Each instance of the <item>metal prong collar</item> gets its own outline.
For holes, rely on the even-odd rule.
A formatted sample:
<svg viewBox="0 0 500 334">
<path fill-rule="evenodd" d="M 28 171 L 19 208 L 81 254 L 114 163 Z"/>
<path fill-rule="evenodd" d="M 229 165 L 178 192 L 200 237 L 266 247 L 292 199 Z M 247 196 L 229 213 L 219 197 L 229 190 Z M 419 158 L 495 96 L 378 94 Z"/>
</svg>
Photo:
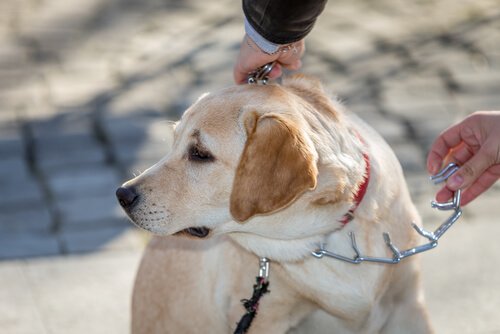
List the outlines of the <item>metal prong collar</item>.
<svg viewBox="0 0 500 334">
<path fill-rule="evenodd" d="M 357 245 L 354 233 L 350 232 L 351 246 L 355 254 L 352 258 L 332 252 L 325 249 L 326 245 L 322 243 L 318 249 L 312 252 L 313 257 L 320 259 L 326 256 L 354 264 L 359 264 L 362 262 L 372 262 L 390 264 L 397 264 L 403 259 L 419 253 L 427 251 L 436 247 L 439 239 L 462 215 L 462 211 L 460 207 L 461 191 L 457 190 L 454 194 L 453 198 L 450 202 L 444 203 L 438 203 L 433 201 L 431 204 L 432 207 L 443 211 L 453 211 L 452 215 L 433 232 L 427 231 L 413 223 L 412 225 L 416 232 L 428 240 L 428 243 L 405 250 L 401 251 L 394 245 L 388 232 L 383 234 L 384 242 L 392 254 L 392 257 L 379 257 L 363 256 Z M 431 176 L 431 180 L 436 184 L 444 182 L 459 169 L 458 165 L 451 163 L 436 175 Z"/>
</svg>

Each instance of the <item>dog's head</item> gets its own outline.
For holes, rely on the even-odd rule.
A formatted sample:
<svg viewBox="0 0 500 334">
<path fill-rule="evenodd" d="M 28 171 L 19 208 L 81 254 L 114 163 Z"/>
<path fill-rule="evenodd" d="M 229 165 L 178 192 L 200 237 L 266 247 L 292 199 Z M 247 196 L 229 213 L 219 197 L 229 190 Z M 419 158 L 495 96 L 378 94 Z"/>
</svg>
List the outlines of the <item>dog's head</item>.
<svg viewBox="0 0 500 334">
<path fill-rule="evenodd" d="M 186 111 L 175 129 L 173 147 L 167 156 L 139 176 L 125 183 L 116 193 L 120 203 L 134 223 L 138 226 L 156 234 L 188 234 L 199 237 L 205 237 L 211 232 L 248 232 L 279 239 L 290 239 L 306 237 L 304 222 L 294 222 L 294 218 L 318 206 L 343 203 L 345 207 L 351 193 L 346 184 L 353 182 L 357 171 L 355 157 L 346 160 L 345 141 L 336 131 L 342 126 L 339 117 L 318 83 L 301 77 L 292 80 L 283 86 L 273 85 L 264 86 L 246 85 L 228 88 L 217 93 L 205 95 Z M 307 228 L 308 231 L 323 232 L 326 227 L 318 224 L 315 228 Z M 330 143 L 337 135 L 336 143 Z M 271 216 L 274 223 L 268 223 Z M 320 169 L 324 175 L 319 176 Z"/>
</svg>

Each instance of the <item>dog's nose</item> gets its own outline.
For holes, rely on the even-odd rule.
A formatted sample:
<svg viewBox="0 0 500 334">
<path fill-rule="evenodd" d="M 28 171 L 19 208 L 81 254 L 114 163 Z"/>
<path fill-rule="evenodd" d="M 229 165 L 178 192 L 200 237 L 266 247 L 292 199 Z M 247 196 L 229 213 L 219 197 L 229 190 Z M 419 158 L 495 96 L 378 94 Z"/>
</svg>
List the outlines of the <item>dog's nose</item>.
<svg viewBox="0 0 500 334">
<path fill-rule="evenodd" d="M 116 196 L 120 204 L 123 208 L 128 210 L 132 208 L 137 202 L 138 197 L 139 197 L 134 187 L 119 187 L 116 192 Z"/>
</svg>

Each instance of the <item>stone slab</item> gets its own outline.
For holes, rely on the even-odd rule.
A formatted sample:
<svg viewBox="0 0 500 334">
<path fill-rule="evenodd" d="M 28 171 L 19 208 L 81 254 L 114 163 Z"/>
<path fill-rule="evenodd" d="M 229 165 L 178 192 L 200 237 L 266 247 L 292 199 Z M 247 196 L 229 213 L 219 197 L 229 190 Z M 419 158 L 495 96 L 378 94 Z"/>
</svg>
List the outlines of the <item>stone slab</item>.
<svg viewBox="0 0 500 334">
<path fill-rule="evenodd" d="M 116 171 L 109 166 L 97 165 L 91 165 L 85 168 L 78 166 L 71 168 L 64 169 L 53 172 L 47 177 L 50 188 L 56 200 L 67 200 L 84 196 L 91 194 L 95 194 L 112 193 L 120 184 Z"/>
<path fill-rule="evenodd" d="M 18 204 L 18 206 L 0 207 L 0 234 L 9 233 L 46 233 L 50 232 L 52 225 L 52 217 L 47 207 L 42 204 L 34 204 L 30 206 L 25 204 L 22 206 Z"/>
<path fill-rule="evenodd" d="M 126 224 L 124 219 L 125 215 L 120 208 L 115 196 L 115 187 L 104 193 L 88 193 L 83 196 L 71 199 L 58 201 L 55 205 L 58 209 L 63 230 L 70 229 L 79 229 L 81 230 L 91 228 L 109 226 L 121 225 Z"/>
<path fill-rule="evenodd" d="M 0 311 L 0 323 L 6 332 L 16 334 L 39 333 L 64 334 L 68 333 L 77 334 L 95 333 L 100 334 L 120 334 L 129 332 L 130 312 L 130 299 L 133 281 L 140 256 L 140 252 L 116 252 L 110 253 L 38 259 L 27 262 L 18 261 L 0 262 L 0 281 L 4 287 L 9 286 L 0 292 Z"/>
<path fill-rule="evenodd" d="M 24 158 L 20 156 L 15 156 L 3 158 L 0 167 L 0 186 L 2 190 L 2 196 L 0 196 L 0 208 L 15 205 L 31 205 L 34 203 L 43 203 L 44 201 L 42 192 L 38 182 L 30 173 L 26 162 Z"/>
<path fill-rule="evenodd" d="M 142 250 L 145 245 L 140 231 L 131 224 L 115 227 L 105 227 L 79 231 L 66 231 L 61 234 L 61 241 L 64 243 L 65 249 L 69 254 L 76 253 L 99 252 L 107 251 Z"/>
<path fill-rule="evenodd" d="M 49 173 L 55 170 L 70 168 L 75 168 L 81 165 L 91 165 L 97 163 L 105 163 L 106 160 L 105 151 L 90 133 L 85 133 L 81 134 L 63 135 L 39 138 L 36 140 L 37 156 L 38 164 L 44 172 Z"/>
<path fill-rule="evenodd" d="M 38 233 L 28 233 L 24 230 L 23 233 L 4 233 L 0 234 L 0 259 L 14 258 L 38 257 L 43 256 L 56 255 L 60 253 L 60 246 L 56 236 L 44 232 Z"/>
<path fill-rule="evenodd" d="M 13 334 L 22 334 L 35 333 L 48 334 L 41 314 L 38 308 L 29 282 L 23 271 L 24 265 L 20 260 L 16 262 L 0 262 L 0 284 L 3 288 L 0 291 L 0 321 L 2 332 Z"/>
<path fill-rule="evenodd" d="M 0 122 L 0 155 L 2 158 L 2 160 L 8 157 L 15 156 L 23 156 L 24 151 L 24 145 L 20 131 L 19 127 L 13 123 L 6 122 L 2 124 L 4 122 Z"/>
</svg>

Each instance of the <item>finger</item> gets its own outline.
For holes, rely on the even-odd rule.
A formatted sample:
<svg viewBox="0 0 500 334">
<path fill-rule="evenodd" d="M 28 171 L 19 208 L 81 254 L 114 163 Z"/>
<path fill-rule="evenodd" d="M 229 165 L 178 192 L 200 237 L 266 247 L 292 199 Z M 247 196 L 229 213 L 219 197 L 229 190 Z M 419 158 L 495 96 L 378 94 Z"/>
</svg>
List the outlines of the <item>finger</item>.
<svg viewBox="0 0 500 334">
<path fill-rule="evenodd" d="M 462 165 L 464 164 L 472 157 L 474 153 L 472 148 L 463 142 L 462 143 L 451 151 L 449 155 L 450 162 L 454 162 L 458 164 L 458 165 Z"/>
<path fill-rule="evenodd" d="M 233 78 L 236 84 L 241 84 L 245 82 L 248 75 L 245 68 L 244 63 L 245 63 L 248 56 L 247 55 L 248 51 L 245 48 L 244 39 L 242 43 L 241 42 L 239 53 L 235 64 L 233 68 Z"/>
<path fill-rule="evenodd" d="M 445 186 L 439 190 L 436 195 L 436 201 L 440 203 L 446 202 L 452 198 L 454 194 L 454 192 L 450 190 Z"/>
<path fill-rule="evenodd" d="M 247 66 L 245 64 L 245 58 L 240 54 L 234 67 L 233 72 L 233 76 L 235 83 L 239 84 L 243 84 L 247 82 L 247 81 L 249 70 L 247 70 Z"/>
<path fill-rule="evenodd" d="M 269 55 L 262 52 L 256 44 L 249 37 L 245 35 L 241 44 L 238 56 L 235 65 L 233 69 L 233 76 L 235 83 L 239 84 L 243 84 L 247 82 L 248 76 L 251 72 L 268 63 L 275 61 L 279 55 Z"/>
<path fill-rule="evenodd" d="M 302 61 L 299 59 L 297 59 L 297 60 L 291 63 L 287 64 L 283 64 L 283 68 L 284 66 L 286 69 L 294 71 L 300 69 L 302 65 Z"/>
<path fill-rule="evenodd" d="M 282 68 L 280 64 L 278 63 L 276 63 L 273 67 L 270 73 L 269 72 L 269 77 L 270 79 L 274 79 L 280 77 L 282 74 Z"/>
<path fill-rule="evenodd" d="M 468 187 L 474 183 L 487 169 L 493 165 L 494 161 L 491 161 L 483 146 L 478 152 L 474 155 L 464 164 L 460 167 L 458 171 L 447 180 L 447 186 L 450 190 L 455 191 L 460 188 L 464 189 Z"/>
<path fill-rule="evenodd" d="M 301 58 L 304 53 L 305 49 L 304 44 L 303 40 L 293 44 L 289 49 L 283 49 L 277 61 L 286 68 L 290 70 L 297 70 L 302 66 Z"/>
<path fill-rule="evenodd" d="M 460 205 L 464 206 L 472 201 L 480 195 L 487 190 L 498 180 L 499 176 L 494 174 L 489 170 L 484 173 L 469 187 L 462 193 Z M 499 168 L 500 170 L 500 165 Z"/>
<path fill-rule="evenodd" d="M 243 84 L 247 82 L 248 74 L 248 73 L 243 72 L 235 67 L 235 68 L 233 71 L 233 77 L 236 84 Z"/>
<path fill-rule="evenodd" d="M 442 165 L 444 158 L 448 155 L 449 151 L 461 143 L 462 140 L 460 135 L 461 125 L 460 123 L 449 128 L 440 134 L 436 140 L 432 143 L 430 151 L 428 155 L 427 164 L 428 171 L 432 174 L 436 174 L 438 172 Z"/>
<path fill-rule="evenodd" d="M 255 62 L 251 64 L 244 64 L 240 63 L 236 64 L 233 75 L 234 79 L 237 84 L 243 84 L 247 83 L 250 73 L 254 71 L 260 67 L 268 63 L 264 62 L 264 63 L 259 62 Z M 281 74 L 281 70 L 279 68 L 275 70 L 273 67 L 274 73 L 274 75 L 279 75 Z"/>
</svg>

